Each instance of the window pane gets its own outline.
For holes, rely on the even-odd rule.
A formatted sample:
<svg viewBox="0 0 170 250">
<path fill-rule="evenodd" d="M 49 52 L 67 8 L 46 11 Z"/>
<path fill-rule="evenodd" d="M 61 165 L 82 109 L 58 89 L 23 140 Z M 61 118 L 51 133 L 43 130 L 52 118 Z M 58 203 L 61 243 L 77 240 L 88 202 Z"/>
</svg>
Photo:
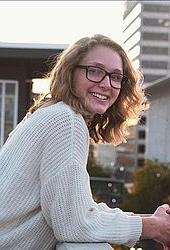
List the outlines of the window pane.
<svg viewBox="0 0 170 250">
<path fill-rule="evenodd" d="M 146 135 L 145 130 L 140 130 L 139 133 L 139 139 L 145 139 Z"/>
<path fill-rule="evenodd" d="M 15 84 L 11 83 L 7 83 L 6 86 L 6 94 L 14 94 L 15 92 Z"/>
<path fill-rule="evenodd" d="M 143 32 L 142 35 L 144 40 L 153 40 L 164 41 L 168 41 L 168 34 L 166 33 L 157 33 Z"/>
<path fill-rule="evenodd" d="M 141 54 L 142 53 L 147 54 L 154 54 L 167 55 L 168 53 L 168 48 L 156 47 L 147 47 L 145 46 L 141 48 L 142 50 Z"/>
<path fill-rule="evenodd" d="M 144 3 L 143 7 L 143 11 L 147 12 L 147 11 L 151 12 L 155 12 L 159 13 L 163 12 L 168 13 L 169 11 L 169 7 L 168 6 L 164 6 L 160 4 L 161 5 L 147 4 L 145 5 Z"/>
<path fill-rule="evenodd" d="M 8 95 L 7 93 L 5 100 L 5 131 L 4 140 L 6 140 L 8 136 L 8 135 L 11 131 L 13 128 L 14 112 L 14 95 Z"/>
<path fill-rule="evenodd" d="M 138 147 L 138 153 L 145 153 L 145 145 L 143 144 L 139 144 Z"/>
<path fill-rule="evenodd" d="M 148 61 L 144 61 L 144 59 L 141 63 L 142 68 L 146 68 L 161 69 L 166 69 L 167 67 L 167 62 L 163 61 L 150 61 L 152 60 Z"/>
<path fill-rule="evenodd" d="M 16 98 L 16 95 L 18 95 L 17 90 L 18 92 L 17 84 L 18 86 L 18 82 L 14 80 L 0 80 L 0 133 L 1 131 L 0 138 L 0 146 L 2 146 L 5 142 L 9 134 L 14 128 L 16 125 L 17 121 L 16 117 L 17 117 L 16 109 L 16 105 L 18 105 Z"/>
</svg>

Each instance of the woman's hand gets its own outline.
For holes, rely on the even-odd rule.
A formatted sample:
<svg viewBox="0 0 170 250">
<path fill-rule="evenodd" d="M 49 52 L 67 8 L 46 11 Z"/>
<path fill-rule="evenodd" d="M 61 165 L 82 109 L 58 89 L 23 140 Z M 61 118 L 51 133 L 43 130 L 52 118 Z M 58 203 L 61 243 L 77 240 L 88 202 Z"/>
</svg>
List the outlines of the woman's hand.
<svg viewBox="0 0 170 250">
<path fill-rule="evenodd" d="M 148 217 L 142 217 L 143 227 L 141 238 L 144 239 L 152 239 L 164 244 L 164 249 L 166 250 L 170 250 L 170 209 L 169 205 L 165 204 L 163 205 L 158 207 L 152 216 Z"/>
<path fill-rule="evenodd" d="M 158 235 L 156 239 L 154 240 L 156 240 L 163 243 L 165 245 L 165 249 L 168 250 L 168 249 L 170 246 L 170 208 L 168 204 L 161 205 L 163 206 L 158 207 L 153 215 L 153 217 L 155 217 L 157 221 L 159 226 L 158 227 Z"/>
</svg>

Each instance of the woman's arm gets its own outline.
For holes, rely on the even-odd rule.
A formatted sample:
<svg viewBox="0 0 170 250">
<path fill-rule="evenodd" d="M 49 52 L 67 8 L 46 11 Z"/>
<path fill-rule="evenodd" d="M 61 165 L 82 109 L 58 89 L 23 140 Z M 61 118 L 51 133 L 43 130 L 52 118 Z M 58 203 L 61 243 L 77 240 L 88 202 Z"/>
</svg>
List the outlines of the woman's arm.
<svg viewBox="0 0 170 250">
<path fill-rule="evenodd" d="M 88 150 L 88 138 L 84 122 L 79 116 L 70 115 L 67 113 L 62 112 L 60 116 L 52 117 L 52 121 L 46 142 L 44 146 L 43 155 L 41 162 L 40 176 L 41 178 L 41 204 L 42 212 L 48 224 L 53 230 L 53 232 L 57 239 L 62 242 L 109 242 L 115 244 L 124 244 L 131 247 L 138 241 L 142 230 L 142 220 L 140 216 L 132 216 L 125 213 L 118 209 L 115 209 L 113 213 L 105 206 L 99 205 L 93 201 L 90 187 L 89 176 L 86 169 Z"/>
</svg>

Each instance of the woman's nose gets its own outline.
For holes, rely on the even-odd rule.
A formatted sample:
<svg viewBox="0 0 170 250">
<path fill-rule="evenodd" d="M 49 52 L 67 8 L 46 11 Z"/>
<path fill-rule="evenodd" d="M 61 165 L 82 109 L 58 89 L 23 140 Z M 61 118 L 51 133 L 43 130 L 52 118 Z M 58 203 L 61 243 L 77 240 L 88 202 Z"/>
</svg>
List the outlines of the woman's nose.
<svg viewBox="0 0 170 250">
<path fill-rule="evenodd" d="M 110 79 L 108 75 L 106 75 L 103 80 L 99 83 L 100 87 L 109 88 L 111 88 Z"/>
</svg>

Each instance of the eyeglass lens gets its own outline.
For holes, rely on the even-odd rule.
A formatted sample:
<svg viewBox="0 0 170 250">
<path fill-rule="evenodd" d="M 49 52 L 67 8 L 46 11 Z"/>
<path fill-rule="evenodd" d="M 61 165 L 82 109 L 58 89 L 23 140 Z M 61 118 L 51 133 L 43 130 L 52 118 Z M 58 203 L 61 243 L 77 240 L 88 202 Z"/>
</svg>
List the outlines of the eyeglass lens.
<svg viewBox="0 0 170 250">
<path fill-rule="evenodd" d="M 92 81 L 96 82 L 100 82 L 107 76 L 109 76 L 110 84 L 114 87 L 121 88 L 122 81 L 124 76 L 118 73 L 109 73 L 107 72 L 103 69 L 102 69 L 94 66 L 91 66 L 87 67 L 87 78 Z"/>
</svg>

